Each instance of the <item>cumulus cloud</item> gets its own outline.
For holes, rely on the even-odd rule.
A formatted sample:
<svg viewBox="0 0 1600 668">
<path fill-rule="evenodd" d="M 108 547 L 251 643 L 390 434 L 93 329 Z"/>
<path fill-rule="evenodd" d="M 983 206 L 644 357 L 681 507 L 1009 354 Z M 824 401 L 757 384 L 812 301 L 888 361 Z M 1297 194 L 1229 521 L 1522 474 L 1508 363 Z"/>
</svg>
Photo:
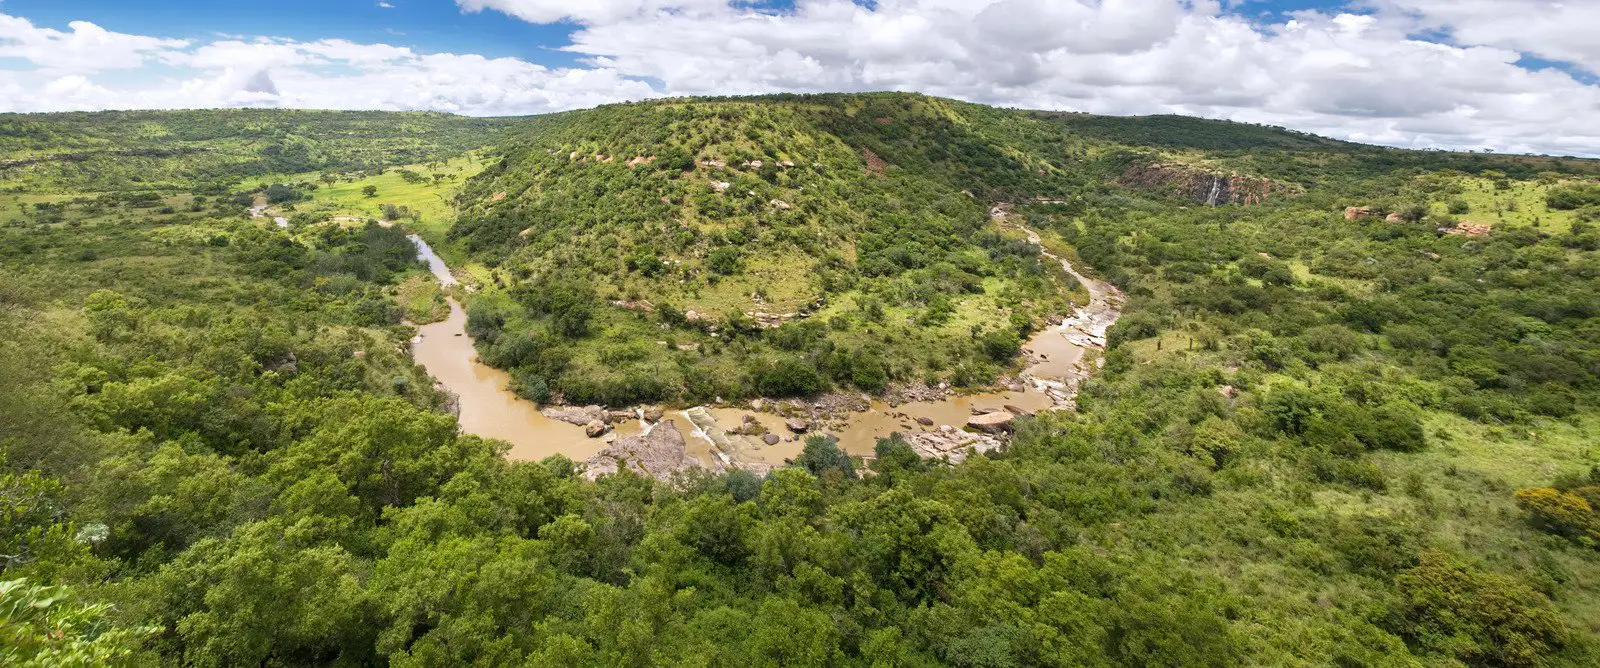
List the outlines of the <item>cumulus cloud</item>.
<svg viewBox="0 0 1600 668">
<path fill-rule="evenodd" d="M 1495 46 L 1575 65 L 1593 73 L 1600 74 L 1600 38 L 1595 34 L 1600 25 L 1600 2 L 1584 0 L 1367 0 L 1368 5 L 1399 21 L 1411 21 L 1417 30 L 1442 31 L 1457 43 Z"/>
<path fill-rule="evenodd" d="M 567 23 L 575 27 L 563 48 L 580 56 L 580 67 L 551 68 L 518 59 L 418 52 L 405 47 L 333 39 L 302 41 L 266 38 L 224 38 L 202 43 L 112 33 L 82 21 L 57 32 L 0 13 L 0 55 L 24 58 L 35 70 L 0 71 L 0 110 L 263 105 L 329 108 L 432 109 L 479 115 L 537 113 L 664 95 L 883 90 L 909 90 L 1000 105 L 1119 114 L 1177 113 L 1281 125 L 1359 141 L 1418 147 L 1477 148 L 1559 154 L 1600 154 L 1600 89 L 1555 68 L 1535 71 L 1519 66 L 1527 55 L 1569 64 L 1572 71 L 1600 69 L 1600 42 L 1580 33 L 1584 26 L 1600 25 L 1600 3 L 1535 0 L 1354 0 L 1342 11 L 1299 11 L 1272 21 L 1246 18 L 1213 0 L 800 0 L 784 8 L 756 0 L 455 0 L 465 12 L 493 11 L 534 23 Z M 118 85 L 117 69 L 156 64 L 181 73 L 152 83 Z"/>
<path fill-rule="evenodd" d="M 108 31 L 95 24 L 82 21 L 70 22 L 68 31 L 38 28 L 24 18 L 0 14 L 0 56 L 27 60 L 42 69 L 58 72 L 83 72 L 107 69 L 140 67 L 150 58 L 157 58 L 187 46 L 187 41 L 124 34 Z"/>
</svg>

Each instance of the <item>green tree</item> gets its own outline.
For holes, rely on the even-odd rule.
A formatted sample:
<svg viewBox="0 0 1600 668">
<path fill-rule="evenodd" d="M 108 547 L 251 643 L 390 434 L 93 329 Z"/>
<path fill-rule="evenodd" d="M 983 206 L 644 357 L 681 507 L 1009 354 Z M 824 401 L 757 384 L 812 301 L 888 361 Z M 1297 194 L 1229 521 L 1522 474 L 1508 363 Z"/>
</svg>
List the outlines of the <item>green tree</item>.
<svg viewBox="0 0 1600 668">
<path fill-rule="evenodd" d="M 74 592 L 67 587 L 34 585 L 25 579 L 0 581 L 0 664 L 21 668 L 125 666 L 144 665 L 148 661 L 139 647 L 144 640 L 160 630 L 155 627 L 126 628 L 114 626 L 110 619 L 111 606 L 104 604 L 84 604 L 77 601 Z"/>
</svg>

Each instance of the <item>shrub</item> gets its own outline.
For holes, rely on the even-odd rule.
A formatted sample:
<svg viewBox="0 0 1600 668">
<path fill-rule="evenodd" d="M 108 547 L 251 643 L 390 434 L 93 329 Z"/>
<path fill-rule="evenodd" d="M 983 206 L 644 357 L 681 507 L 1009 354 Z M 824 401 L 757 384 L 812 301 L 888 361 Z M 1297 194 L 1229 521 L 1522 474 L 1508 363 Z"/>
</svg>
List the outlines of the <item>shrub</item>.
<svg viewBox="0 0 1600 668">
<path fill-rule="evenodd" d="M 1569 538 L 1591 547 L 1600 547 L 1600 516 L 1585 497 L 1575 492 L 1566 492 L 1553 488 L 1533 488 L 1516 491 L 1515 498 L 1518 506 L 1530 515 L 1534 524 L 1544 531 Z M 1600 493 L 1600 487 L 1590 486 L 1576 491 L 1586 491 L 1592 497 Z"/>
<path fill-rule="evenodd" d="M 795 465 L 800 466 L 819 478 L 828 470 L 838 470 L 846 478 L 856 477 L 853 463 L 848 455 L 838 447 L 836 440 L 827 436 L 813 435 L 806 438 L 802 453 L 794 461 Z"/>
<path fill-rule="evenodd" d="M 817 394 L 823 390 L 823 379 L 814 368 L 796 359 L 784 358 L 761 369 L 755 375 L 756 390 L 762 395 L 775 397 L 806 396 Z"/>
<path fill-rule="evenodd" d="M 1600 205 L 1600 185 L 1575 184 L 1549 190 L 1546 197 L 1547 206 L 1552 209 L 1559 210 L 1573 210 L 1592 205 Z"/>
<path fill-rule="evenodd" d="M 731 275 L 739 272 L 742 265 L 742 254 L 737 248 L 729 247 L 721 247 L 708 254 L 705 260 L 707 268 L 714 273 L 721 275 Z"/>
<path fill-rule="evenodd" d="M 1544 664 L 1549 656 L 1564 645 L 1568 633 L 1551 603 L 1544 595 L 1516 579 L 1487 572 L 1433 550 L 1422 555 L 1420 564 L 1395 578 L 1400 633 L 1418 647 L 1476 665 L 1534 666 Z"/>
<path fill-rule="evenodd" d="M 1014 332 L 1002 330 L 990 332 L 983 335 L 980 340 L 980 346 L 984 353 L 996 362 L 1004 362 L 1015 356 L 1020 351 L 1020 339 Z"/>
<path fill-rule="evenodd" d="M 1469 213 L 1471 210 L 1470 204 L 1464 199 L 1458 197 L 1450 199 L 1447 205 L 1448 212 L 1453 215 L 1461 215 Z"/>
</svg>

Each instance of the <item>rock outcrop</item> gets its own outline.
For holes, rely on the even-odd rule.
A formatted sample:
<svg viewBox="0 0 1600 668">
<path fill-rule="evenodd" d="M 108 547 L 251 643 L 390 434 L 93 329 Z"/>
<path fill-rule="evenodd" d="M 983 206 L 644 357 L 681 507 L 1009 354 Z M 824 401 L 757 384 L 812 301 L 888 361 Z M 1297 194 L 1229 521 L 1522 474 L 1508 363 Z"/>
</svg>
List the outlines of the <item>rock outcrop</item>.
<svg viewBox="0 0 1600 668">
<path fill-rule="evenodd" d="M 1248 205 L 1261 203 L 1273 195 L 1292 193 L 1294 187 L 1264 178 L 1232 173 L 1226 174 L 1212 173 L 1189 165 L 1153 163 L 1136 163 L 1125 170 L 1118 180 L 1124 186 L 1145 189 L 1160 190 L 1211 206 L 1226 204 Z"/>
<path fill-rule="evenodd" d="M 566 406 L 551 406 L 542 408 L 540 412 L 549 419 L 565 422 L 579 426 L 586 426 L 592 422 L 598 421 L 604 423 L 608 421 L 608 415 L 602 407 L 595 405 L 582 407 Z"/>
<path fill-rule="evenodd" d="M 904 435 L 904 437 L 918 455 L 925 459 L 936 459 L 947 458 L 952 463 L 959 463 L 965 460 L 971 452 L 982 453 L 998 450 L 1002 447 L 1001 441 L 990 435 L 966 432 L 949 425 L 944 425 L 935 430 Z"/>
<path fill-rule="evenodd" d="M 1009 431 L 1016 416 L 1008 411 L 995 411 L 969 416 L 967 423 L 967 427 L 989 434 L 997 434 Z"/>
<path fill-rule="evenodd" d="M 674 473 L 699 466 L 698 462 L 688 455 L 685 439 L 672 420 L 668 419 L 654 426 L 648 433 L 621 438 L 614 442 L 586 461 L 585 476 L 592 480 L 606 474 L 613 473 L 625 468 L 640 475 L 668 481 Z"/>
</svg>

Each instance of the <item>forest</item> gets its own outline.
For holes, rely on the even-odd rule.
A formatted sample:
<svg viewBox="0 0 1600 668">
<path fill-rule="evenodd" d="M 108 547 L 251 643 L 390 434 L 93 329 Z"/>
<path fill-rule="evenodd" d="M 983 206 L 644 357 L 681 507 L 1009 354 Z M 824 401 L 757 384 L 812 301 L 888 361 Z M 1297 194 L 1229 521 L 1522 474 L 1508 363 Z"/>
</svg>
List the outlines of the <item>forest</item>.
<svg viewBox="0 0 1600 668">
<path fill-rule="evenodd" d="M 1600 192 L 1600 161 L 1563 158 L 1407 151 L 1339 142 L 1269 127 L 1174 117 L 1114 118 L 1001 109 L 906 93 L 673 99 L 518 119 L 261 110 L 0 116 L 0 662 L 7 665 L 1096 666 L 1590 666 L 1600 662 Z M 1099 369 L 1069 410 L 1020 418 L 1006 448 L 958 463 L 920 458 L 899 436 L 877 441 L 872 458 L 850 457 L 822 436 L 771 474 L 689 472 L 661 481 L 621 471 L 591 480 L 574 460 L 509 461 L 507 444 L 466 434 L 407 346 L 428 311 L 408 291 L 427 274 L 404 234 L 417 231 L 482 285 L 463 299 L 481 360 L 508 370 L 518 392 L 537 401 L 691 404 L 940 383 L 975 391 L 1017 372 L 1021 338 L 1084 297 L 1080 288 L 994 217 L 997 209 L 1128 294 Z M 336 188 L 401 224 L 329 216 L 309 204 Z M 247 211 L 268 198 L 291 210 L 283 227 Z"/>
</svg>

